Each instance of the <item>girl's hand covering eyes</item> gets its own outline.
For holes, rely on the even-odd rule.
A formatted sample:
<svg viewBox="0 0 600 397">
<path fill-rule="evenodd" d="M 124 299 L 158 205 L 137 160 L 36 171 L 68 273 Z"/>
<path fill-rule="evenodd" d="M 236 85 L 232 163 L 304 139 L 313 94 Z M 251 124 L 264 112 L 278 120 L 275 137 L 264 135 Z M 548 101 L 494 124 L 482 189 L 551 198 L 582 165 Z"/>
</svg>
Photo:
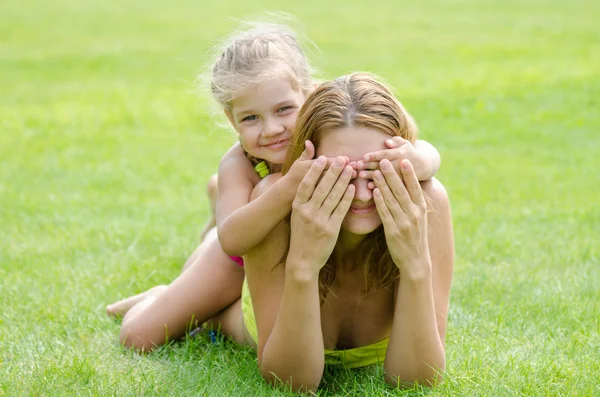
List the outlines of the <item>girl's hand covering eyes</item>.
<svg viewBox="0 0 600 397">
<path fill-rule="evenodd" d="M 387 243 L 392 258 L 400 271 L 401 276 L 418 277 L 431 268 L 427 232 L 427 207 L 420 184 L 415 174 L 411 163 L 407 160 L 401 161 L 401 177 L 394 169 L 390 161 L 385 159 L 380 162 L 381 170 L 374 170 L 374 183 L 376 187 L 373 192 L 376 207 L 383 224 Z"/>
<path fill-rule="evenodd" d="M 286 266 L 295 266 L 297 270 L 301 270 L 313 276 L 317 276 L 320 270 L 326 263 L 336 244 L 342 222 L 346 215 L 353 199 L 355 191 L 354 185 L 349 185 L 354 171 L 345 157 L 337 157 L 327 170 L 327 158 L 321 156 L 313 163 L 298 187 L 297 193 L 292 205 L 290 248 Z"/>
<path fill-rule="evenodd" d="M 385 144 L 389 149 L 368 153 L 364 155 L 363 160 L 357 162 L 358 177 L 365 179 L 373 179 L 374 170 L 380 169 L 380 161 L 386 159 L 390 161 L 397 173 L 401 173 L 401 162 L 406 159 L 410 161 L 415 166 L 419 166 L 422 160 L 420 154 L 409 141 L 399 136 L 395 136 L 385 140 Z"/>
</svg>

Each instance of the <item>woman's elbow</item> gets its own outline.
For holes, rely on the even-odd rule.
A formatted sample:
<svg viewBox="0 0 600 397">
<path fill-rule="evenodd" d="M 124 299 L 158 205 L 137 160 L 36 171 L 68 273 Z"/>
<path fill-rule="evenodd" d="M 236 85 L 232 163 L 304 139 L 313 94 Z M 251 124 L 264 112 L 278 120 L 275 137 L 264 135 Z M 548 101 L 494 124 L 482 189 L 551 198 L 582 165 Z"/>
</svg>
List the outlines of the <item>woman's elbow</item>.
<svg viewBox="0 0 600 397">
<path fill-rule="evenodd" d="M 416 384 L 428 387 L 434 387 L 438 385 L 442 382 L 445 369 L 445 363 L 444 363 L 436 368 L 429 366 L 421 370 L 420 373 L 414 374 L 407 374 L 402 371 L 391 371 L 385 370 L 385 381 L 390 387 L 403 389 L 412 388 Z"/>
<path fill-rule="evenodd" d="M 285 388 L 289 388 L 293 391 L 314 395 L 316 392 L 322 376 L 322 373 L 317 376 L 314 374 L 307 376 L 296 375 L 298 376 L 286 375 L 279 375 L 274 371 L 260 367 L 260 373 L 264 380 L 273 386 L 282 386 Z"/>
</svg>

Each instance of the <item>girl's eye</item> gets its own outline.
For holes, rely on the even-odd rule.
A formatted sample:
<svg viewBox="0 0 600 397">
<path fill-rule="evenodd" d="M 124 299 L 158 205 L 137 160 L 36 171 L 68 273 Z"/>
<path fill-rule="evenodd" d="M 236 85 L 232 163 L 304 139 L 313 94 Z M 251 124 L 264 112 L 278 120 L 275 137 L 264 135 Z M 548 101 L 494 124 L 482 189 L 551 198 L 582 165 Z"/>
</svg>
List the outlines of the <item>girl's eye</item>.
<svg viewBox="0 0 600 397">
<path fill-rule="evenodd" d="M 256 120 L 258 118 L 254 115 L 250 115 L 245 117 L 241 120 L 241 122 L 250 121 Z"/>
<path fill-rule="evenodd" d="M 280 108 L 279 107 L 278 112 L 283 112 L 287 110 L 292 109 L 292 106 L 285 106 Z"/>
</svg>

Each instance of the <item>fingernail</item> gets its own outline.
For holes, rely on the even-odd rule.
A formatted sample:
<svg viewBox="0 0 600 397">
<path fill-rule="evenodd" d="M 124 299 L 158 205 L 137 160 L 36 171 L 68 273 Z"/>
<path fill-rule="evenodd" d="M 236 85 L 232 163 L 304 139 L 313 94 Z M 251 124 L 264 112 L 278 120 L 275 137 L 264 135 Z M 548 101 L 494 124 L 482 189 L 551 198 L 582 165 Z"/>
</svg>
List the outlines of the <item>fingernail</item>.
<svg viewBox="0 0 600 397">
<path fill-rule="evenodd" d="M 386 159 L 385 159 L 381 161 L 380 164 L 381 169 L 387 170 L 390 169 L 391 163 Z"/>
<path fill-rule="evenodd" d="M 326 162 L 326 158 L 323 156 L 319 156 L 319 158 L 317 160 L 317 164 L 320 165 L 324 165 Z"/>
<path fill-rule="evenodd" d="M 352 167 L 348 166 L 346 166 L 343 172 L 345 174 L 343 175 L 348 175 L 353 171 Z"/>
<path fill-rule="evenodd" d="M 407 160 L 406 160 L 402 162 L 402 168 L 405 170 L 410 170 L 410 162 Z"/>
<path fill-rule="evenodd" d="M 364 178 L 362 179 L 366 178 L 366 174 L 367 176 L 366 172 L 360 172 L 359 176 L 361 177 L 359 178 Z"/>
<path fill-rule="evenodd" d="M 370 160 L 370 156 L 364 156 L 364 160 L 365 162 L 369 162 Z"/>
<path fill-rule="evenodd" d="M 379 197 L 381 196 L 380 190 L 377 188 L 376 187 L 373 191 L 374 196 Z"/>
<path fill-rule="evenodd" d="M 338 167 L 343 165 L 345 161 L 344 160 L 344 159 L 339 157 L 337 158 L 336 158 L 335 162 L 335 166 L 339 166 Z"/>
<path fill-rule="evenodd" d="M 382 179 L 382 175 L 380 171 L 376 170 L 374 173 L 374 178 L 378 180 L 381 180 Z"/>
<path fill-rule="evenodd" d="M 394 144 L 394 140 L 392 139 L 387 139 L 386 142 L 387 143 L 391 145 L 392 144 Z"/>
</svg>

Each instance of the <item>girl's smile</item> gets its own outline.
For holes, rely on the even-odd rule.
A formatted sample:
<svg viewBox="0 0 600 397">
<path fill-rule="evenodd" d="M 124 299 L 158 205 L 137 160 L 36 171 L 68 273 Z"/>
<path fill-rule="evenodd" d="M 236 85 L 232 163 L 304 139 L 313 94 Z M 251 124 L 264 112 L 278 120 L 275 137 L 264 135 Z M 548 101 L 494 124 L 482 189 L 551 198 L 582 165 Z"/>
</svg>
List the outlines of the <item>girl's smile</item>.
<svg viewBox="0 0 600 397">
<path fill-rule="evenodd" d="M 298 113 L 305 100 L 304 92 L 294 90 L 289 78 L 283 76 L 266 81 L 249 89 L 244 90 L 235 95 L 230 109 L 225 111 L 231 123 L 239 134 L 241 143 L 244 149 L 251 155 L 275 164 L 282 164 L 286 157 L 292 131 L 294 130 Z"/>
</svg>

